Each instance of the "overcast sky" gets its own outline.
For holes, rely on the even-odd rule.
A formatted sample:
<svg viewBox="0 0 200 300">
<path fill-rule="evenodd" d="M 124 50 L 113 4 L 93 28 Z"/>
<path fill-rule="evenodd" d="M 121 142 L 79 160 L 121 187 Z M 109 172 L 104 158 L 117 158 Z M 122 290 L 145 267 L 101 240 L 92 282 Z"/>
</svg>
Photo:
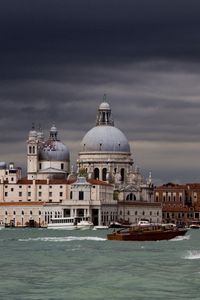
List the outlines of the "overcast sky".
<svg viewBox="0 0 200 300">
<path fill-rule="evenodd" d="M 26 140 L 33 121 L 37 126 L 41 125 L 47 137 L 51 123 L 55 122 L 59 132 L 59 138 L 70 148 L 73 164 L 77 157 L 81 140 L 86 132 L 95 125 L 96 111 L 103 98 L 103 94 L 107 93 L 107 100 L 111 106 L 116 126 L 122 130 L 129 139 L 135 163 L 146 177 L 150 170 L 156 184 L 170 182 L 200 182 L 200 17 L 200 2 L 191 0 L 70 0 L 1 0 L 0 5 L 0 124 L 1 128 L 0 143 L 0 161 L 12 162 L 26 170 Z"/>
</svg>

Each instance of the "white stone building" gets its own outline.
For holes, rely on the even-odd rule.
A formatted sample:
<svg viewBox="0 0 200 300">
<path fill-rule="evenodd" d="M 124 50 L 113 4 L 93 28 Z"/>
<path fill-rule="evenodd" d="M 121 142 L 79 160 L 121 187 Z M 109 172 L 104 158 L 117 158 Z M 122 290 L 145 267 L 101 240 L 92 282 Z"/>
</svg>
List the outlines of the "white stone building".
<svg viewBox="0 0 200 300">
<path fill-rule="evenodd" d="M 96 126 L 89 130 L 82 139 L 81 148 L 77 162 L 77 168 L 83 167 L 86 169 L 88 178 L 100 179 L 106 182 L 114 184 L 114 197 L 118 203 L 118 220 L 133 223 L 145 218 L 153 222 L 162 222 L 161 204 L 154 202 L 153 191 L 154 188 L 152 183 L 151 174 L 147 180 L 144 180 L 137 167 L 135 169 L 129 143 L 123 132 L 114 126 L 110 105 L 105 102 L 100 104 L 97 113 L 96 122 Z"/>
<path fill-rule="evenodd" d="M 95 225 L 109 225 L 110 223 L 118 220 L 133 223 L 145 218 L 155 222 L 161 222 L 161 207 L 159 203 L 155 203 L 153 197 L 153 187 L 150 176 L 148 180 L 144 180 L 137 168 L 135 170 L 129 143 L 126 137 L 119 129 L 114 126 L 110 107 L 108 103 L 104 102 L 98 108 L 96 126 L 89 130 L 83 138 L 79 155 L 77 162 L 77 173 L 70 174 L 70 153 L 67 147 L 58 138 L 58 132 L 54 124 L 51 128 L 49 136 L 46 140 L 42 131 L 36 131 L 33 127 L 29 134 L 27 144 L 27 177 L 22 178 L 20 168 L 16 168 L 12 162 L 7 168 L 6 163 L 0 163 L 0 219 L 7 223 L 11 223 L 17 226 L 44 226 L 54 217 L 89 217 Z M 83 169 L 86 173 L 83 176 Z"/>
</svg>

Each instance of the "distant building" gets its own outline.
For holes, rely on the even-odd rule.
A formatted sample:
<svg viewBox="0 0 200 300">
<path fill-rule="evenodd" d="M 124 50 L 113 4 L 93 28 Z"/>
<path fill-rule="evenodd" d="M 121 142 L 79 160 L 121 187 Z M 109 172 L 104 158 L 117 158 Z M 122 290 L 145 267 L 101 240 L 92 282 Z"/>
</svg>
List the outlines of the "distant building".
<svg viewBox="0 0 200 300">
<path fill-rule="evenodd" d="M 130 149 L 129 143 L 123 132 L 114 126 L 114 120 L 113 120 L 110 106 L 106 101 L 100 104 L 97 113 L 96 122 L 96 126 L 89 130 L 82 139 L 81 145 L 81 149 L 77 163 L 78 168 L 82 167 L 86 169 L 87 177 L 90 178 L 99 179 L 114 185 L 114 196 L 118 201 L 118 220 L 125 221 L 131 223 L 135 223 L 144 218 L 145 218 L 153 222 L 162 222 L 162 217 L 161 204 L 157 202 L 154 202 L 153 183 L 152 185 L 151 173 L 146 181 L 140 173 L 138 168 L 134 168 L 134 163 Z"/>
<path fill-rule="evenodd" d="M 168 183 L 161 186 L 155 188 L 155 201 L 162 204 L 162 216 L 164 222 L 168 222 L 190 224 L 195 221 L 200 221 L 200 184 L 186 184 L 182 185 L 178 184 Z"/>
<path fill-rule="evenodd" d="M 129 143 L 126 137 L 119 129 L 115 127 L 111 112 L 110 105 L 104 101 L 98 108 L 96 126 L 87 132 L 83 138 L 77 164 L 77 172 L 70 171 L 70 150 L 58 139 L 58 131 L 54 124 L 50 129 L 49 137 L 45 140 L 42 130 L 36 131 L 34 127 L 29 132 L 27 143 L 27 177 L 22 178 L 21 169 L 16 167 L 11 162 L 8 167 L 5 162 L 0 163 L 0 219 L 6 223 L 10 223 L 16 226 L 45 226 L 54 217 L 89 217 L 95 225 L 108 225 L 112 222 L 119 221 L 135 223 L 142 219 L 147 219 L 153 222 L 162 222 L 161 202 L 154 202 L 151 174 L 147 180 L 143 178 L 138 169 L 133 167 L 133 161 Z"/>
</svg>

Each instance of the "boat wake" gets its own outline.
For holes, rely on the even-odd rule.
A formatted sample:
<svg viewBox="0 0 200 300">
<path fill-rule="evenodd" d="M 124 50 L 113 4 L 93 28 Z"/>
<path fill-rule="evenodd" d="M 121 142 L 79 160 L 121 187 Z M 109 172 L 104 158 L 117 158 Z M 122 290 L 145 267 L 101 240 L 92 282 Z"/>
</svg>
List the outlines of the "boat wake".
<svg viewBox="0 0 200 300">
<path fill-rule="evenodd" d="M 189 240 L 190 239 L 190 235 L 187 235 L 183 236 L 178 236 L 170 240 L 171 241 L 178 241 Z"/>
<path fill-rule="evenodd" d="M 188 260 L 196 259 L 200 259 L 200 250 L 192 250 L 187 252 L 189 253 L 185 256 L 184 255 L 184 259 L 190 259 Z"/>
<path fill-rule="evenodd" d="M 90 241 L 103 241 L 107 240 L 105 238 L 93 237 L 88 236 L 82 237 L 70 236 L 66 236 L 68 237 L 42 237 L 34 238 L 20 239 L 17 241 L 24 242 L 36 241 L 49 242 L 64 242 L 77 241 L 81 241 L 85 240 Z"/>
</svg>

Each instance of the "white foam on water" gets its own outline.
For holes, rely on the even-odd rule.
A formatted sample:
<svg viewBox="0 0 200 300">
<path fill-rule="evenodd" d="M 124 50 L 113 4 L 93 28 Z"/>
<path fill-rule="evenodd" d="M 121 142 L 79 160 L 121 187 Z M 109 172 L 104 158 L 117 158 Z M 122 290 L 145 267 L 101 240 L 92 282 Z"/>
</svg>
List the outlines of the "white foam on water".
<svg viewBox="0 0 200 300">
<path fill-rule="evenodd" d="M 41 237 L 35 238 L 19 239 L 18 241 L 24 242 L 35 241 L 53 242 L 62 242 L 77 241 L 75 240 L 80 241 L 86 240 L 91 241 L 103 241 L 107 240 L 105 238 L 93 237 L 88 236 L 84 237 L 68 236 L 66 237 Z"/>
<path fill-rule="evenodd" d="M 188 259 L 191 260 L 196 259 L 200 259 L 200 250 L 192 250 L 188 251 L 187 255 L 184 256 L 184 259 Z"/>
<path fill-rule="evenodd" d="M 178 236 L 170 240 L 171 241 L 178 241 L 189 240 L 190 239 L 190 235 L 187 235 L 183 236 Z"/>
</svg>

